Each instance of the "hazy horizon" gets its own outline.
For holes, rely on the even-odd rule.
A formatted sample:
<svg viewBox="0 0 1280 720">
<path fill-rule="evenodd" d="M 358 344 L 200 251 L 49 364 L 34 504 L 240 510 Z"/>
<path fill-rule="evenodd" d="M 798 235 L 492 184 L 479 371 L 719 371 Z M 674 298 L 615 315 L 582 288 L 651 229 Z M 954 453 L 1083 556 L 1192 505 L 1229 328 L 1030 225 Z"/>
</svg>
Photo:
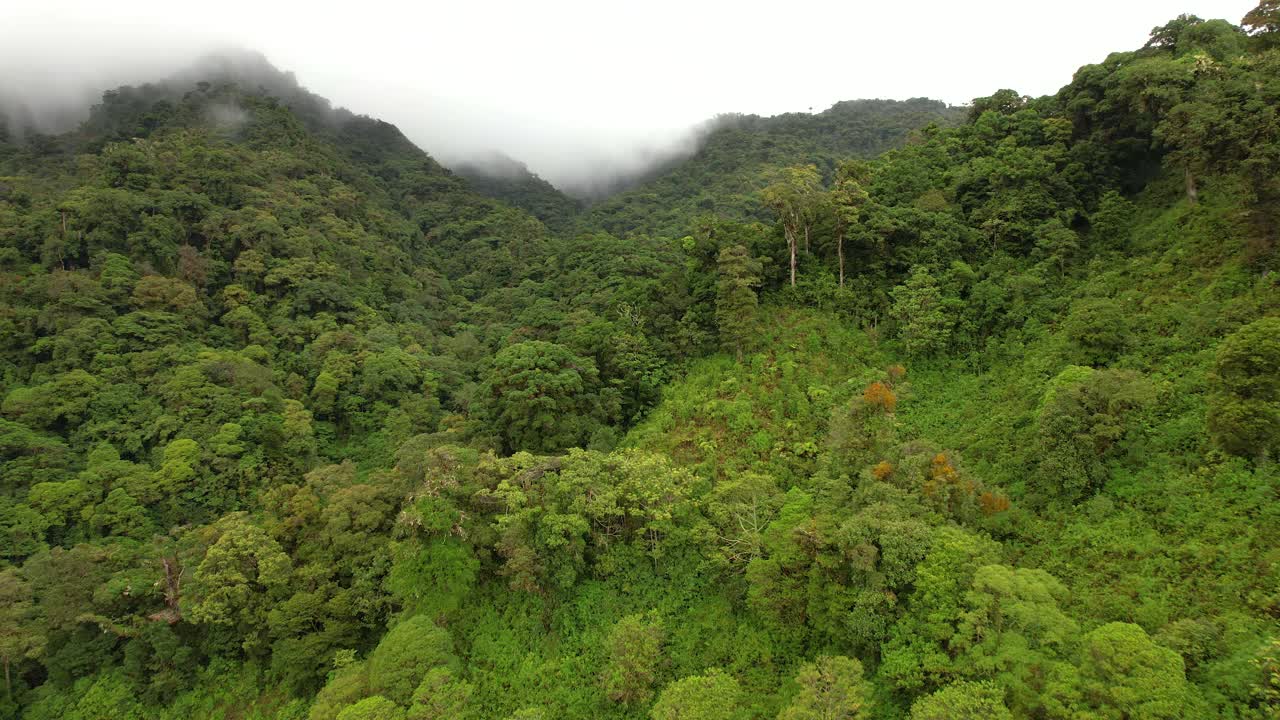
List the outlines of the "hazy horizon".
<svg viewBox="0 0 1280 720">
<path fill-rule="evenodd" d="M 394 123 L 414 142 L 447 165 L 504 152 L 558 187 L 571 188 L 615 174 L 635 171 L 686 146 L 693 128 L 720 113 L 775 114 L 824 110 L 840 100 L 932 98 L 959 105 L 1006 87 L 1034 96 L 1056 92 L 1080 65 L 1102 61 L 1110 50 L 1140 47 L 1150 30 L 1183 12 L 1237 22 L 1255 0 L 1142 0 L 1120 4 L 1086 0 L 1061 13 L 1010 0 L 955 4 L 936 1 L 889 7 L 853 3 L 837 7 L 809 0 L 789 4 L 783 14 L 752 3 L 657 3 L 643 9 L 602 7 L 592 3 L 429 5 L 406 11 L 388 3 L 314 7 L 303 15 L 278 6 L 233 0 L 215 14 L 179 9 L 154 0 L 106 5 L 70 0 L 53 0 L 0 13 L 0 97 L 16 95 L 40 115 L 87 104 L 109 88 L 158 81 L 211 52 L 232 48 L 262 53 L 275 67 L 294 73 L 301 85 L 342 107 Z"/>
</svg>

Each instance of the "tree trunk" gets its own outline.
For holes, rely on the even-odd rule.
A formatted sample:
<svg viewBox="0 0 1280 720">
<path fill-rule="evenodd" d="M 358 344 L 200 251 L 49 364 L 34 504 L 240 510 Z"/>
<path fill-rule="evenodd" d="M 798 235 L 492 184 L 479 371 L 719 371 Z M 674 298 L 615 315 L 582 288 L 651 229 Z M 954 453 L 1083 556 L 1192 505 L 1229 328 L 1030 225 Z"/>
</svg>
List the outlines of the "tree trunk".
<svg viewBox="0 0 1280 720">
<path fill-rule="evenodd" d="M 790 283 L 793 288 L 796 286 L 797 250 L 797 238 L 795 232 L 789 232 L 788 237 L 790 264 Z"/>
<path fill-rule="evenodd" d="M 1195 177 L 1191 171 L 1189 166 L 1184 167 L 1187 200 L 1191 205 L 1196 205 L 1198 201 L 1198 190 Z"/>
<path fill-rule="evenodd" d="M 180 587 L 182 577 L 185 573 L 185 568 L 177 567 L 177 558 L 167 558 L 162 558 L 162 564 L 164 571 L 166 588 L 164 594 L 164 600 L 166 608 L 149 616 L 153 620 L 166 622 L 171 625 L 179 622 L 182 618 L 180 607 L 180 600 L 181 594 Z"/>
<path fill-rule="evenodd" d="M 806 254 L 811 254 L 810 245 L 810 227 L 807 222 L 804 227 L 805 249 Z"/>
<path fill-rule="evenodd" d="M 842 289 L 844 286 L 844 265 L 843 244 L 844 234 L 842 226 L 838 228 L 837 235 L 837 241 L 839 264 L 839 285 Z"/>
</svg>

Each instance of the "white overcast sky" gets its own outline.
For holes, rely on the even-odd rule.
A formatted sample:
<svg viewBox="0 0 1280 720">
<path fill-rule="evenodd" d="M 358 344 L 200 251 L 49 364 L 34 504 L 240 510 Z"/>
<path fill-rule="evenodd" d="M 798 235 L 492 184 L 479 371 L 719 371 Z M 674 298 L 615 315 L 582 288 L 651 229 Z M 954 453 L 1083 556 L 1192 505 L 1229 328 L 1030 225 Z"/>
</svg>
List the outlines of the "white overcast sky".
<svg viewBox="0 0 1280 720">
<path fill-rule="evenodd" d="M 0 88 L 48 98 L 157 79 L 212 48 L 233 46 L 260 51 L 279 68 L 294 71 L 302 84 L 343 107 L 395 123 L 426 150 L 447 160 L 492 148 L 507 151 L 553 182 L 570 180 L 585 167 L 669 142 L 690 126 L 720 112 L 775 113 L 824 109 L 839 99 L 933 97 L 958 105 L 1006 86 L 1034 96 L 1053 92 L 1069 81 L 1076 67 L 1143 44 L 1150 29 L 1184 12 L 1237 22 L 1258 0 L 918 0 L 914 1 L 798 0 L 700 2 L 696 0 L 498 2 L 483 0 L 322 2 L 139 0 L 0 0 Z"/>
</svg>

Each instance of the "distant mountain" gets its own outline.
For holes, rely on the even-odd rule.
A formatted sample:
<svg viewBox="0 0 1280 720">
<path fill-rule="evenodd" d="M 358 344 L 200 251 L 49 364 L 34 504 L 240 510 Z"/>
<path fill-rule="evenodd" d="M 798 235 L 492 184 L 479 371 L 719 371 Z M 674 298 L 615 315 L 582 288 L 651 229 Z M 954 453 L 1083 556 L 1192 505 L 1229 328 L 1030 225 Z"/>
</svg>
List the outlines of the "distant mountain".
<svg viewBox="0 0 1280 720">
<path fill-rule="evenodd" d="M 582 207 L 580 202 L 570 197 L 528 169 L 526 165 L 503 153 L 495 151 L 485 156 L 472 158 L 453 165 L 452 170 L 467 180 L 475 192 L 501 201 L 529 212 L 553 230 L 560 232 L 570 229 Z"/>
<path fill-rule="evenodd" d="M 849 157 L 871 157 L 903 143 L 912 132 L 933 124 L 949 126 L 963 121 L 964 110 L 923 98 L 904 101 L 882 100 L 860 100 L 840 102 L 819 114 L 791 113 L 770 117 L 734 114 L 716 117 L 698 150 L 689 158 L 671 164 L 639 185 L 593 205 L 586 214 L 585 223 L 617 234 L 643 232 L 673 235 L 685 232 L 693 217 L 706 211 L 737 219 L 765 218 L 766 214 L 753 195 L 766 184 L 771 169 L 794 164 L 815 164 L 828 177 L 838 160 Z"/>
<path fill-rule="evenodd" d="M 475 192 L 525 210 L 559 233 L 576 227 L 602 229 L 619 236 L 635 232 L 675 235 L 686 233 L 695 215 L 709 211 L 734 219 L 765 219 L 767 215 L 754 196 L 766 184 L 770 171 L 782 166 L 813 163 L 828 177 L 838 161 L 850 157 L 871 157 L 904 143 L 910 133 L 934 123 L 944 126 L 959 124 L 965 111 L 934 100 L 915 99 L 906 101 L 862 100 L 840 102 L 820 114 L 790 113 L 771 117 L 737 114 L 721 114 L 693 132 L 684 151 L 657 155 L 644 171 L 619 174 L 586 187 L 557 188 L 528 169 L 525 164 L 500 152 L 455 163 L 451 168 L 468 181 Z"/>
</svg>

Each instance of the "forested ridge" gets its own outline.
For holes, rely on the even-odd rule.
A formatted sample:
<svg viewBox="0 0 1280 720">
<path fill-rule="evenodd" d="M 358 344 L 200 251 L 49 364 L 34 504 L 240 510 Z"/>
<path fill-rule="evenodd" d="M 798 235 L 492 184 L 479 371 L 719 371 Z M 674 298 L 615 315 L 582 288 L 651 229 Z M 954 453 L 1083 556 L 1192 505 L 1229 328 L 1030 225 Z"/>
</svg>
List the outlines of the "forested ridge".
<svg viewBox="0 0 1280 720">
<path fill-rule="evenodd" d="M 868 158 L 903 143 L 911 133 L 935 124 L 948 126 L 962 116 L 962 111 L 937 101 L 919 98 L 907 101 L 863 100 L 841 102 L 820 113 L 791 113 L 763 118 L 755 115 L 723 114 L 703 126 L 699 145 L 693 155 L 670 166 L 660 166 L 636 185 L 593 204 L 586 214 L 588 225 L 619 234 L 646 232 L 678 236 L 684 234 L 699 215 L 711 214 L 724 219 L 768 221 L 769 215 L 758 195 L 781 167 L 800 162 L 814 165 L 828 180 L 840 160 Z"/>
<path fill-rule="evenodd" d="M 559 233 L 572 233 L 577 225 L 577 217 L 582 208 L 582 202 L 571 198 L 531 171 L 522 163 L 502 153 L 495 152 L 484 158 L 455 163 L 451 169 L 467 180 L 472 190 L 482 195 L 500 200 L 507 204 L 524 210 L 544 223 L 551 231 Z"/>
<path fill-rule="evenodd" d="M 681 719 L 1142 720 L 1280 718 L 1280 255 L 1280 2 L 1265 0 L 1239 23 L 1182 16 L 1154 29 L 1147 45 L 1081 68 L 1058 94 L 1034 99 L 1003 89 L 960 110 L 924 100 L 844 102 L 821 114 L 724 120 L 694 155 L 615 197 L 582 207 L 526 171 L 489 186 L 446 170 L 389 124 L 334 108 L 264 62 L 242 59 L 107 94 L 76 131 L 45 136 L 0 107 L 0 719 L 363 720 L 621 718 Z"/>
</svg>

